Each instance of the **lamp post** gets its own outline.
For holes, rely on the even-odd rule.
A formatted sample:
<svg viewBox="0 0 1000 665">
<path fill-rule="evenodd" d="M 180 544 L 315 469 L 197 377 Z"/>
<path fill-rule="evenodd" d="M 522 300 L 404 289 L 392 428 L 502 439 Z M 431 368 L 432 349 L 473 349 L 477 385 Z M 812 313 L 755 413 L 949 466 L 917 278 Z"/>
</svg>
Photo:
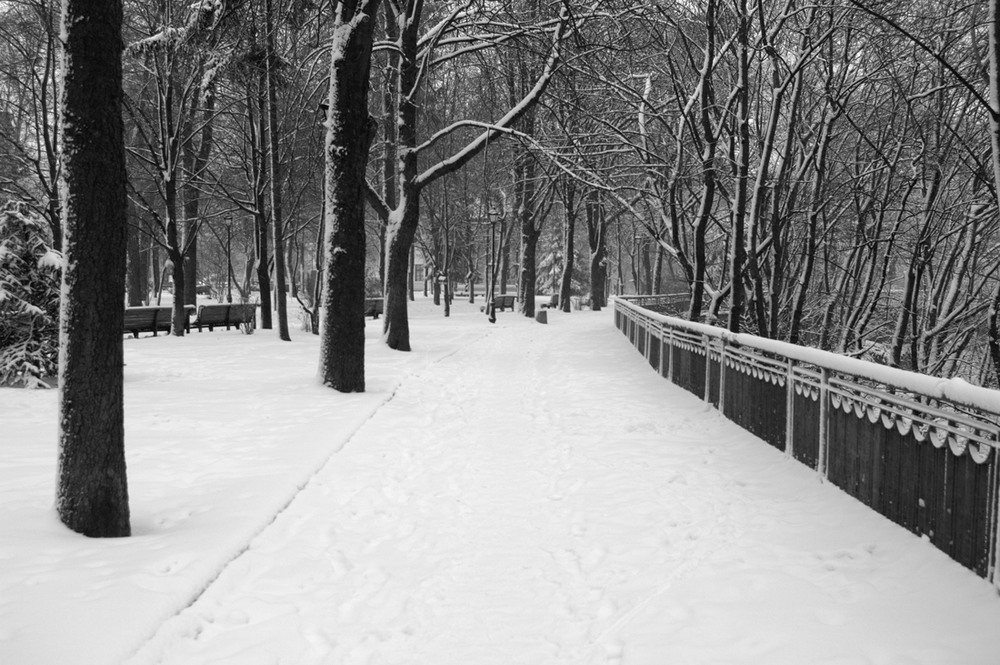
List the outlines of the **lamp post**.
<svg viewBox="0 0 1000 665">
<path fill-rule="evenodd" d="M 488 266 L 488 293 L 486 311 L 491 323 L 495 323 L 496 320 L 494 298 L 496 294 L 496 283 L 498 271 L 500 244 L 496 236 L 496 225 L 501 213 L 488 207 L 487 214 L 488 220 L 490 227 L 490 242 Z"/>
<path fill-rule="evenodd" d="M 226 245 L 227 263 L 227 303 L 232 303 L 232 280 L 233 270 L 231 256 L 231 237 L 232 233 L 231 224 L 231 218 L 227 216 L 226 221 L 227 241 Z"/>
</svg>

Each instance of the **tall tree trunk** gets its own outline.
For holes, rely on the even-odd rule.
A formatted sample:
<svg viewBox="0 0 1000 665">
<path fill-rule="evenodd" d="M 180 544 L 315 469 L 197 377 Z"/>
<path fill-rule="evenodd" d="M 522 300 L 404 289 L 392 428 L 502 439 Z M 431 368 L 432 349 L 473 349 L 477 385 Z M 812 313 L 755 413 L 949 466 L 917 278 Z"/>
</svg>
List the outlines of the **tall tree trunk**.
<svg viewBox="0 0 1000 665">
<path fill-rule="evenodd" d="M 127 225 L 127 294 L 129 306 L 140 306 L 148 296 L 148 262 L 147 257 L 142 247 L 142 232 L 134 225 Z"/>
<path fill-rule="evenodd" d="M 254 129 L 252 139 L 252 159 L 255 235 L 256 271 L 261 304 L 261 328 L 270 330 L 273 326 L 272 319 L 269 236 L 270 232 L 268 217 L 265 210 L 264 183 L 267 171 L 265 139 L 267 128 L 266 75 L 261 75 L 258 79 L 256 102 L 257 115 L 256 119 L 252 117 L 253 102 L 248 103 L 249 122 Z"/>
<path fill-rule="evenodd" d="M 576 218 L 575 195 L 575 182 L 571 179 L 567 179 L 564 201 L 564 221 L 563 252 L 564 258 L 558 300 L 559 308 L 564 312 L 571 312 L 572 277 L 574 269 L 575 251 L 575 232 Z"/>
<path fill-rule="evenodd" d="M 600 311 L 606 304 L 606 240 L 607 220 L 603 203 L 599 191 L 595 189 L 588 192 L 585 199 L 585 217 L 587 221 L 588 233 L 588 242 L 590 250 L 590 303 L 592 311 Z"/>
<path fill-rule="evenodd" d="M 746 0 L 739 0 L 738 6 L 737 51 L 737 95 L 736 128 L 739 156 L 736 165 L 736 198 L 732 214 L 732 227 L 730 245 L 730 291 L 731 305 L 727 328 L 734 333 L 740 332 L 744 307 L 743 269 L 747 254 L 744 235 L 747 213 L 750 143 L 749 129 L 750 117 L 749 66 L 749 19 Z M 749 231 L 752 235 L 755 231 L 752 224 Z M 755 202 L 760 193 L 759 189 L 755 194 Z M 756 274 L 755 279 L 760 280 L 760 275 Z"/>
<path fill-rule="evenodd" d="M 166 226 L 166 249 L 170 264 L 170 272 L 173 283 L 173 294 L 171 335 L 180 337 L 184 336 L 187 316 L 183 300 L 185 282 L 184 261 L 182 247 L 182 241 L 177 217 L 178 195 L 176 178 L 166 175 L 163 179 Z"/>
<path fill-rule="evenodd" d="M 59 456 L 56 507 L 61 520 L 71 529 L 90 537 L 113 537 L 130 535 L 129 509 L 124 448 L 123 366 L 123 305 L 125 297 L 126 220 L 125 157 L 122 117 L 122 6 L 120 0 L 64 0 L 62 22 L 64 39 L 62 104 L 64 197 L 63 210 L 65 260 L 60 321 L 59 406 Z"/>
<path fill-rule="evenodd" d="M 197 301 L 198 245 L 197 238 L 199 224 L 197 219 L 199 210 L 198 195 L 188 183 L 183 187 L 184 197 L 183 207 L 185 219 L 183 227 L 183 243 L 185 248 L 183 264 L 185 275 L 185 284 L 182 302 L 187 305 L 195 305 Z"/>
<path fill-rule="evenodd" d="M 989 123 L 991 143 L 991 161 L 995 193 L 1000 197 L 1000 0 L 989 0 L 988 50 L 989 78 Z M 995 372 L 1000 383 L 1000 313 L 1000 284 L 991 303 L 989 322 L 989 349 Z"/>
<path fill-rule="evenodd" d="M 268 151 L 270 171 L 270 194 L 275 286 L 275 302 L 278 319 L 279 338 L 284 341 L 290 341 L 287 312 L 286 275 L 281 169 L 278 137 L 279 131 L 276 91 L 275 69 L 277 57 L 275 46 L 275 30 L 272 0 L 265 0 L 266 52 L 266 68 L 265 73 L 267 93 L 268 139 Z"/>
<path fill-rule="evenodd" d="M 185 304 L 195 305 L 197 301 L 198 273 L 198 233 L 200 229 L 200 194 L 197 184 L 202 178 L 213 146 L 214 130 L 215 100 L 214 87 L 210 84 L 202 93 L 204 104 L 199 142 L 196 150 L 191 140 L 185 142 L 182 151 L 186 174 L 183 190 L 185 217 L 184 233 L 185 261 L 185 289 L 184 300 Z"/>
<path fill-rule="evenodd" d="M 510 238 L 512 234 L 504 229 L 507 223 L 507 219 L 501 219 L 499 236 L 500 240 L 500 265 L 498 281 L 498 291 L 495 286 L 495 291 L 502 295 L 506 295 L 510 272 Z"/>
<path fill-rule="evenodd" d="M 699 112 L 704 144 L 701 157 L 702 167 L 702 195 L 694 232 L 694 275 L 691 298 L 687 317 L 694 321 L 700 319 L 707 271 L 706 244 L 706 236 L 715 198 L 716 180 L 715 159 L 718 137 L 718 131 L 714 125 L 711 114 L 715 104 L 714 92 L 712 84 L 715 51 L 715 0 L 708 0 L 706 12 L 706 47 L 701 76 Z"/>
<path fill-rule="evenodd" d="M 419 204 L 416 202 L 408 206 L 404 205 L 401 217 L 410 216 L 409 220 L 391 218 L 387 227 L 386 250 L 385 300 L 383 318 L 383 340 L 390 348 L 401 351 L 410 351 L 407 305 L 407 259 L 411 249 L 419 215 Z"/>
<path fill-rule="evenodd" d="M 367 103 L 374 22 L 378 1 L 342 0 L 338 14 L 331 57 L 331 69 L 325 149 L 326 157 L 325 187 L 326 195 L 326 285 L 323 304 L 324 320 L 320 348 L 320 377 L 323 384 L 342 392 L 363 392 L 365 388 L 365 227 L 366 169 L 370 147 L 376 133 L 376 121 L 369 117 Z M 355 22 L 355 17 L 362 14 L 366 17 Z"/>
<path fill-rule="evenodd" d="M 515 207 L 520 233 L 521 261 L 519 277 L 519 289 L 520 297 L 519 310 L 525 317 L 535 317 L 536 262 L 537 245 L 540 234 L 534 212 L 537 187 L 536 178 L 536 167 L 533 156 L 524 148 L 517 144 L 516 150 L 514 174 Z M 522 130 L 529 135 L 533 133 L 533 123 L 529 117 Z"/>
<path fill-rule="evenodd" d="M 400 148 L 397 194 L 399 203 L 387 221 L 385 248 L 386 257 L 385 278 L 385 298 L 383 320 L 383 340 L 393 350 L 410 351 L 406 281 L 408 257 L 419 222 L 420 189 L 416 183 L 418 173 L 417 132 L 417 102 L 416 97 L 420 64 L 417 60 L 420 22 L 424 0 L 413 0 L 406 3 L 406 14 L 395 17 L 404 23 L 398 29 L 400 51 L 396 101 L 397 143 Z"/>
<path fill-rule="evenodd" d="M 398 157 L 396 148 L 398 139 L 397 125 L 398 115 L 397 97 L 399 93 L 399 54 L 391 50 L 386 53 L 386 66 L 382 75 L 381 88 L 381 100 L 383 117 L 382 126 L 383 139 L 382 150 L 382 196 L 387 208 L 393 211 L 397 206 L 397 165 Z M 383 294 L 385 293 L 387 220 L 379 220 L 379 276 Z M 391 12 L 385 12 L 386 41 L 394 42 L 399 39 L 399 27 L 393 19 Z M 412 275 L 410 280 L 409 299 L 413 300 Z"/>
<path fill-rule="evenodd" d="M 819 144 L 815 161 L 813 180 L 811 188 L 810 205 L 803 261 L 794 293 L 792 312 L 790 319 L 789 341 L 794 344 L 799 343 L 802 319 L 804 315 L 806 299 L 810 284 L 815 263 L 819 218 L 822 213 L 823 201 L 823 191 L 826 175 L 826 156 L 835 115 L 831 117 L 824 115 L 821 134 L 818 140 Z"/>
</svg>

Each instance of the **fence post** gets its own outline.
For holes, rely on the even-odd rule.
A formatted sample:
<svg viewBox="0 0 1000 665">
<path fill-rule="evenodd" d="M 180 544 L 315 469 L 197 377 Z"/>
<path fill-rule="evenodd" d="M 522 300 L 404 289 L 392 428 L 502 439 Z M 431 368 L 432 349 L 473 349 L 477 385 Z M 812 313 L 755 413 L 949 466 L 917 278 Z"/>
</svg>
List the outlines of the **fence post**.
<svg viewBox="0 0 1000 665">
<path fill-rule="evenodd" d="M 993 484 L 997 496 L 993 519 L 994 536 L 993 551 L 993 560 L 992 581 L 998 593 L 1000 593 L 1000 460 L 994 459 L 994 473 L 995 479 Z M 995 456 L 1000 454 L 1000 449 L 995 449 L 991 452 Z"/>
<path fill-rule="evenodd" d="M 819 411 L 819 419 L 817 472 L 819 473 L 821 480 L 825 480 L 827 472 L 828 438 L 829 398 L 829 370 L 826 368 L 821 368 L 821 379 L 819 393 L 820 406 Z"/>
<path fill-rule="evenodd" d="M 708 335 L 703 334 L 703 345 L 705 352 L 705 368 L 704 372 L 705 376 L 704 401 L 710 403 L 711 389 L 710 381 L 711 371 L 711 340 Z"/>
<path fill-rule="evenodd" d="M 663 348 L 666 337 L 663 323 L 658 322 L 657 326 L 660 333 L 658 341 L 659 347 L 658 351 L 659 353 L 659 360 L 658 373 L 660 377 L 663 377 L 664 361 L 664 353 Z"/>
<path fill-rule="evenodd" d="M 720 340 L 720 350 L 719 371 L 720 375 L 719 382 L 719 400 L 718 409 L 725 417 L 725 407 L 726 363 L 726 354 L 727 344 L 724 336 Z"/>
<path fill-rule="evenodd" d="M 789 457 L 793 456 L 794 452 L 793 448 L 794 434 L 794 399 L 795 395 L 794 378 L 794 362 L 790 359 L 786 359 L 786 421 L 785 444 L 785 454 Z"/>
<path fill-rule="evenodd" d="M 651 353 L 650 346 L 651 340 L 652 338 L 651 325 L 653 322 L 648 316 L 646 317 L 645 334 L 646 337 L 644 346 L 645 358 L 648 360 Z"/>
<path fill-rule="evenodd" d="M 669 332 L 669 348 L 668 377 L 667 375 L 668 380 L 674 383 L 674 366 L 673 359 L 674 337 L 674 329 L 671 325 Z"/>
</svg>

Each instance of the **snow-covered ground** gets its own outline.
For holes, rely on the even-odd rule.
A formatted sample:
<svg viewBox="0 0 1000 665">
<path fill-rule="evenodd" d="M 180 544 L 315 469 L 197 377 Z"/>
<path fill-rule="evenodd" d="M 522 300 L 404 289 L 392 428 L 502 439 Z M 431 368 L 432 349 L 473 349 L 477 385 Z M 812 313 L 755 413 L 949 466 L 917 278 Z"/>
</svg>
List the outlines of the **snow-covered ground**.
<svg viewBox="0 0 1000 665">
<path fill-rule="evenodd" d="M 610 312 L 551 313 L 546 326 L 505 311 L 491 327 L 475 307 L 457 301 L 450 320 L 424 300 L 411 307 L 412 354 L 393 353 L 378 342 L 379 322 L 368 322 L 368 393 L 344 396 L 316 385 L 317 339 L 300 331 L 284 344 L 269 330 L 248 337 L 234 331 L 127 340 L 125 369 L 129 477 L 134 537 L 92 541 L 61 528 L 54 511 L 56 393 L 0 388 L 0 661 L 4 665 L 206 664 L 647 665 L 747 664 L 776 665 L 994 665 L 1000 662 L 1000 599 L 992 586 L 724 419 L 693 396 L 658 378 L 613 327 Z"/>
</svg>

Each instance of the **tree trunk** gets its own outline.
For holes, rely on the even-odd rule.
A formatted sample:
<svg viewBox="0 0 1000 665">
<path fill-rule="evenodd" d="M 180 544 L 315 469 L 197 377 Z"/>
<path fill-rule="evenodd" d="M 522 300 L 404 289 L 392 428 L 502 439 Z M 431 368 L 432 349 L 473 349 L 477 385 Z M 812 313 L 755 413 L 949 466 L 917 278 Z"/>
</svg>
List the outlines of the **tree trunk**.
<svg viewBox="0 0 1000 665">
<path fill-rule="evenodd" d="M 739 8 L 737 35 L 737 105 L 736 120 L 739 157 L 736 163 L 736 198 L 732 216 L 732 227 L 730 245 L 730 297 L 731 305 L 728 321 L 728 329 L 735 333 L 740 332 L 744 308 L 743 269 L 747 254 L 745 245 L 744 230 L 746 224 L 750 151 L 749 123 L 750 119 L 749 64 L 748 58 L 749 44 L 749 19 L 746 0 L 739 0 Z M 755 233 L 752 222 L 748 232 Z M 755 194 L 755 200 L 760 193 L 759 189 Z M 754 277 L 759 281 L 760 275 Z"/>
<path fill-rule="evenodd" d="M 365 225 L 366 169 L 370 147 L 376 132 L 375 120 L 369 118 L 367 102 L 374 21 L 378 0 L 367 3 L 344 0 L 335 30 L 335 38 L 331 56 L 331 71 L 325 148 L 326 158 L 325 188 L 326 194 L 326 285 L 323 304 L 324 319 L 320 350 L 320 375 L 322 383 L 341 392 L 363 392 L 365 388 Z M 363 11 L 368 17 L 354 24 L 351 19 Z"/>
<path fill-rule="evenodd" d="M 183 148 L 183 158 L 187 172 L 183 190 L 185 217 L 185 304 L 193 305 L 197 303 L 198 272 L 198 233 L 200 229 L 200 194 L 197 184 L 201 179 L 209 158 L 213 144 L 214 133 L 215 101 L 214 86 L 210 86 L 204 91 L 205 107 L 202 114 L 202 123 L 197 151 L 191 141 L 186 142 Z"/>
<path fill-rule="evenodd" d="M 701 318 L 702 302 L 704 295 L 704 283 L 707 270 L 706 245 L 706 235 L 712 212 L 715 196 L 716 182 L 715 159 L 718 136 L 711 117 L 711 111 L 715 106 L 714 93 L 712 83 L 715 35 L 715 0 L 708 0 L 706 15 L 706 46 L 701 78 L 700 103 L 700 122 L 704 136 L 704 146 L 701 157 L 702 167 L 702 195 L 694 232 L 694 278 L 692 284 L 692 293 L 687 316 L 690 320 L 695 321 Z"/>
<path fill-rule="evenodd" d="M 540 235 L 534 213 L 536 189 L 535 164 L 533 157 L 526 148 L 515 146 L 516 152 L 514 174 L 514 185 L 516 212 L 520 229 L 521 262 L 519 277 L 519 287 L 520 297 L 519 310 L 526 317 L 533 318 L 535 314 L 536 258 L 537 243 Z M 521 130 L 528 134 L 533 134 L 533 117 L 529 114 Z"/>
<path fill-rule="evenodd" d="M 406 221 L 391 219 L 387 227 L 386 244 L 386 257 L 385 298 L 383 318 L 383 340 L 390 348 L 401 351 L 410 351 L 407 303 L 407 261 L 415 233 L 419 211 L 418 202 L 408 206 L 404 204 L 402 218 L 408 215 L 412 218 Z"/>
<path fill-rule="evenodd" d="M 991 142 L 991 163 L 994 182 L 994 192 L 1000 196 L 1000 0 L 990 0 L 989 5 L 988 51 L 989 77 L 989 123 Z M 991 302 L 989 321 L 989 344 L 990 354 L 997 377 L 1000 383 L 1000 321 L 998 321 L 1000 306 L 1000 284 Z"/>
<path fill-rule="evenodd" d="M 266 214 L 263 183 L 267 172 L 265 157 L 265 138 L 267 129 L 266 75 L 258 78 L 256 130 L 252 146 L 252 159 L 254 208 L 256 269 L 261 308 L 261 329 L 272 329 L 271 287 L 269 238 L 270 232 L 268 218 Z M 254 107 L 248 102 L 248 113 Z M 248 122 L 253 123 L 255 119 L 251 116 Z"/>
<path fill-rule="evenodd" d="M 197 240 L 198 225 L 197 218 L 199 205 L 195 194 L 189 191 L 189 187 L 185 186 L 184 208 L 185 214 L 183 241 L 185 249 L 184 256 L 185 285 L 182 302 L 187 305 L 195 305 L 197 300 L 198 245 Z"/>
<path fill-rule="evenodd" d="M 383 320 L 383 340 L 393 350 L 410 351 L 407 300 L 407 269 L 410 251 L 419 222 L 420 190 L 416 183 L 418 173 L 417 132 L 418 105 L 415 96 L 419 82 L 420 63 L 418 57 L 419 30 L 423 1 L 417 0 L 411 4 L 406 2 L 408 15 L 400 18 L 406 22 L 399 30 L 399 68 L 397 80 L 396 131 L 399 159 L 397 195 L 397 205 L 387 221 L 385 248 L 385 298 Z"/>
<path fill-rule="evenodd" d="M 503 295 L 507 293 L 507 285 L 509 280 L 510 266 L 510 238 L 512 234 L 510 232 L 504 233 L 505 220 L 501 220 L 500 239 L 501 244 L 500 249 L 500 266 L 498 282 L 499 282 L 497 293 Z"/>
<path fill-rule="evenodd" d="M 575 254 L 574 250 L 575 244 L 575 227 L 576 221 L 575 194 L 575 185 L 571 178 L 566 184 L 566 196 L 564 200 L 564 208 L 565 212 L 564 223 L 563 251 L 564 257 L 558 300 L 559 307 L 564 312 L 571 312 L 572 277 L 574 268 Z"/>
<path fill-rule="evenodd" d="M 585 208 L 588 231 L 588 240 L 590 251 L 590 303 L 592 311 L 600 311 L 606 304 L 606 238 L 607 220 L 603 203 L 597 189 L 588 192 L 585 202 Z"/>
<path fill-rule="evenodd" d="M 275 302 L 278 319 L 279 338 L 284 341 L 290 341 L 287 312 L 286 277 L 281 170 L 278 140 L 279 127 L 277 115 L 276 83 L 274 69 L 277 56 L 275 50 L 273 9 L 271 0 L 265 0 L 266 48 L 266 68 L 265 73 L 267 93 L 268 139 L 268 151 L 270 171 L 270 193 L 275 285 Z"/>
<path fill-rule="evenodd" d="M 183 297 L 185 281 L 184 276 L 182 244 L 177 217 L 178 194 L 175 177 L 164 177 L 163 181 L 166 224 L 166 249 L 170 263 L 171 274 L 173 281 L 173 294 L 171 335 L 181 337 L 185 335 L 186 312 L 183 301 Z"/>
<path fill-rule="evenodd" d="M 127 292 L 129 306 L 141 306 L 148 296 L 148 259 L 141 246 L 142 234 L 136 226 L 131 225 L 127 227 Z"/>
<path fill-rule="evenodd" d="M 63 4 L 63 89 L 62 93 L 65 256 L 60 323 L 59 401 L 59 457 L 56 505 L 61 520 L 71 529 L 90 537 L 115 537 L 130 535 L 128 496 L 124 448 L 123 367 L 123 305 L 125 297 L 126 220 L 125 157 L 122 119 L 122 4 L 116 0 L 65 0 Z"/>
</svg>

